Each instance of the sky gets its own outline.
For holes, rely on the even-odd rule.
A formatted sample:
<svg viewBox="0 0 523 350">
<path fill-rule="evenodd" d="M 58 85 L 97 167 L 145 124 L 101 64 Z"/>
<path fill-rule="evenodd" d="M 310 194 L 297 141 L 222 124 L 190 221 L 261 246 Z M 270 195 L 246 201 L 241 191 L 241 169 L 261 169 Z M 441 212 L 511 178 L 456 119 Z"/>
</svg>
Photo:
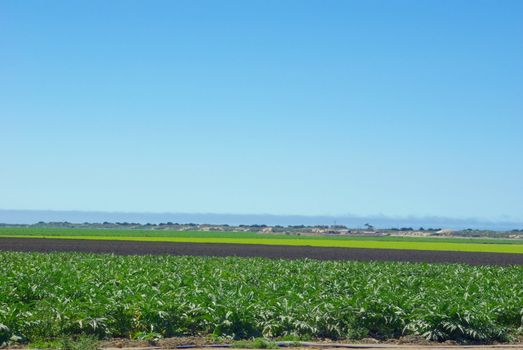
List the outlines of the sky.
<svg viewBox="0 0 523 350">
<path fill-rule="evenodd" d="M 10 209 L 306 215 L 373 215 L 393 217 L 442 217 L 523 222 L 523 1 L 440 0 L 414 1 L 291 1 L 182 1 L 29 1 L 2 0 L 0 4 L 0 209 Z"/>
</svg>

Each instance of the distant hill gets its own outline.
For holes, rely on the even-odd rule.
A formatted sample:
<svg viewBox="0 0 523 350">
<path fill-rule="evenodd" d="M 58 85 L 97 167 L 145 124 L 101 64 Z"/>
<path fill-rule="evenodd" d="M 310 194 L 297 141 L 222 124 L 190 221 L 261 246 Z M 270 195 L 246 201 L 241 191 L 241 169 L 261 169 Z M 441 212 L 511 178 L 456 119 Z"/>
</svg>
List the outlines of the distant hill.
<svg viewBox="0 0 523 350">
<path fill-rule="evenodd" d="M 33 210 L 16 210 L 0 209 L 0 223 L 15 224 L 31 224 L 41 221 L 47 222 L 58 221 L 65 221 L 77 223 L 90 222 L 120 222 L 157 223 L 165 222 L 196 223 L 201 224 L 205 223 L 237 225 L 245 224 L 250 225 L 256 224 L 277 225 L 331 225 L 335 223 L 355 228 L 362 227 L 368 222 L 378 228 L 401 227 L 440 227 L 454 229 L 464 229 L 468 228 L 477 229 L 502 230 L 523 229 L 523 223 L 506 221 L 484 221 L 476 219 L 462 219 L 438 217 L 414 217 L 398 218 L 382 216 L 370 216 L 366 217 L 353 215 L 339 216 L 302 216 L 296 215 L 242 214 L 185 213 L 155 213 L 121 212 L 73 211 Z"/>
</svg>

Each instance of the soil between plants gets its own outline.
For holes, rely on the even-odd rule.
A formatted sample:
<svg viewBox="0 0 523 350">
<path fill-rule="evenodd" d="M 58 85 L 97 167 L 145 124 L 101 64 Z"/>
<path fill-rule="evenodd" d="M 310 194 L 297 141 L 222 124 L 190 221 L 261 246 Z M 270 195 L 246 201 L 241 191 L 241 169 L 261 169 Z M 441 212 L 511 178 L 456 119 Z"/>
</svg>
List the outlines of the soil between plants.
<svg viewBox="0 0 523 350">
<path fill-rule="evenodd" d="M 462 349 L 473 350 L 496 349 L 523 349 L 523 337 L 517 340 L 513 343 L 505 343 L 501 344 L 497 343 L 485 345 L 475 344 L 464 345 L 453 341 L 439 342 L 429 341 L 422 337 L 418 336 L 404 336 L 398 339 L 390 339 L 383 342 L 373 338 L 366 338 L 356 341 L 336 341 L 319 339 L 308 341 L 309 345 L 305 347 L 299 346 L 282 347 L 279 349 L 302 350 L 328 350 L 348 348 L 363 349 L 380 349 L 410 350 L 414 349 L 441 350 L 445 349 L 454 350 Z M 209 349 L 209 345 L 224 344 L 229 344 L 233 341 L 218 341 L 205 337 L 193 336 L 195 337 L 183 337 L 165 338 L 154 342 L 140 341 L 124 339 L 115 339 L 101 342 L 101 347 L 105 350 L 128 349 L 134 350 L 138 348 L 146 350 L 167 349 L 174 349 L 181 346 L 193 346 L 196 348 L 189 350 L 205 349 Z"/>
<path fill-rule="evenodd" d="M 523 254 L 447 251 L 407 250 L 359 248 L 342 248 L 324 247 L 239 244 L 203 243 L 156 242 L 93 240 L 49 238 L 7 238 L 0 238 L 0 251 L 39 252 L 67 252 L 110 253 L 120 255 L 182 255 L 223 257 L 227 256 L 248 257 L 260 257 L 278 259 L 299 259 L 306 258 L 320 260 L 388 261 L 422 262 L 433 263 L 463 263 L 473 265 L 523 265 Z"/>
</svg>

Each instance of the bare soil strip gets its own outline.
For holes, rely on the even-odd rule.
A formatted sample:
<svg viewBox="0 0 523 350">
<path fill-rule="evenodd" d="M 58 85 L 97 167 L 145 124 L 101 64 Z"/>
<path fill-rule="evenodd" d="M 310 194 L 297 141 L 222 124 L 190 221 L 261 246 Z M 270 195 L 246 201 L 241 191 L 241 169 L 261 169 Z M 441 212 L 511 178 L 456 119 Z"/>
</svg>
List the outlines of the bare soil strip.
<svg viewBox="0 0 523 350">
<path fill-rule="evenodd" d="M 328 347 L 292 347 L 291 350 L 316 350 L 320 349 L 323 350 L 346 349 L 362 349 L 373 350 L 378 349 L 401 350 L 471 350 L 504 349 L 523 349 L 523 346 L 519 345 L 491 345 L 463 346 L 455 345 L 445 346 L 431 345 L 427 346 L 413 345 L 372 345 L 348 344 L 342 347 L 338 346 Z M 167 350 L 167 348 L 155 347 L 118 348 L 110 347 L 104 347 L 103 350 L 158 350 L 162 349 Z M 207 350 L 210 348 L 190 348 L 190 350 Z M 248 349 L 234 348 L 236 350 L 246 350 Z M 174 350 L 178 348 L 170 348 Z"/>
<path fill-rule="evenodd" d="M 177 255 L 210 256 L 222 257 L 227 256 L 276 258 L 291 259 L 307 258 L 321 260 L 387 261 L 401 261 L 439 263 L 464 263 L 474 265 L 523 265 L 523 254 L 491 253 L 443 251 L 400 250 L 386 249 L 342 248 L 299 246 L 247 245 L 237 244 L 149 242 L 127 241 L 110 241 L 34 238 L 0 238 L 0 250 L 7 251 L 34 252 L 72 252 L 111 253 L 119 255 Z"/>
<path fill-rule="evenodd" d="M 410 345 L 411 346 L 381 345 L 363 345 L 355 344 L 342 347 L 345 349 L 362 349 L 373 350 L 377 349 L 402 350 L 470 350 L 504 349 L 523 349 L 523 346 L 517 345 L 497 345 L 475 346 L 461 346 L 457 345 L 447 346 L 436 346 L 432 345 L 428 346 Z M 102 348 L 105 350 L 158 350 L 164 348 L 154 347 L 141 347 L 137 348 Z M 315 347 L 308 347 L 304 348 L 300 347 L 292 347 L 291 350 L 316 350 L 321 348 Z M 328 347 L 320 349 L 324 350 L 329 350 L 340 349 L 340 347 Z M 210 348 L 192 348 L 189 350 L 207 350 Z M 248 350 L 246 349 L 234 348 L 237 350 Z"/>
</svg>

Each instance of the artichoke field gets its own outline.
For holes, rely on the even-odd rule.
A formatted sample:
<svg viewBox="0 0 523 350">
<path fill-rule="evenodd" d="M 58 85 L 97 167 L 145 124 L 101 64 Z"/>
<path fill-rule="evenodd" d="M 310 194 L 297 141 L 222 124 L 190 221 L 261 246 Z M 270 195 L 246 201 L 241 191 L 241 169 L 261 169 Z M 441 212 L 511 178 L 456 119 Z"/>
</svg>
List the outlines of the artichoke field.
<svg viewBox="0 0 523 350">
<path fill-rule="evenodd" d="M 523 306 L 523 267 L 472 266 L 453 264 L 430 264 L 387 262 L 345 262 L 302 260 L 273 260 L 258 258 L 234 258 L 155 256 L 122 256 L 68 253 L 53 253 L 49 254 L 2 252 L 0 256 L 0 343 L 15 339 L 30 341 L 80 334 L 92 334 L 101 338 L 116 337 L 134 337 L 138 334 L 154 333 L 162 336 L 199 335 L 227 336 L 237 339 L 263 336 L 271 338 L 291 335 L 304 338 L 356 339 L 365 337 L 394 338 L 404 335 L 419 335 L 432 340 L 485 341 L 505 341 L 522 332 Z"/>
</svg>

